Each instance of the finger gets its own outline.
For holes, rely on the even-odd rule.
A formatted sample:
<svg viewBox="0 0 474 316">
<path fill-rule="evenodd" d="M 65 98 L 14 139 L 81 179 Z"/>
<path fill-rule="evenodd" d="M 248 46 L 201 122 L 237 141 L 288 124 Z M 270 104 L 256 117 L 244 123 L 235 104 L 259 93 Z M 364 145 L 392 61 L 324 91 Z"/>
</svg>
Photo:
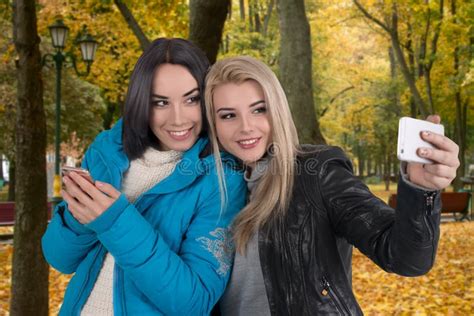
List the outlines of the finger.
<svg viewBox="0 0 474 316">
<path fill-rule="evenodd" d="M 81 205 L 76 199 L 66 192 L 66 191 L 62 190 L 61 193 L 63 197 L 63 199 L 67 202 L 68 206 L 68 209 L 76 220 L 83 224 L 87 222 L 87 220 L 84 212 L 85 206 Z"/>
<path fill-rule="evenodd" d="M 440 116 L 436 114 L 432 115 L 429 115 L 426 119 L 426 121 L 428 121 L 432 123 L 439 124 L 440 124 L 441 120 Z"/>
<path fill-rule="evenodd" d="M 83 205 L 88 206 L 92 203 L 92 201 L 91 197 L 84 192 L 70 176 L 64 176 L 63 180 L 65 184 L 65 190 L 68 194 L 82 203 Z"/>
<path fill-rule="evenodd" d="M 453 181 L 444 177 L 439 177 L 427 172 L 427 173 L 424 174 L 424 180 L 430 184 L 430 188 L 439 190 L 445 188 L 450 185 L 450 183 Z"/>
<path fill-rule="evenodd" d="M 101 197 L 102 193 L 91 183 L 83 177 L 77 173 L 76 172 L 72 172 L 71 171 L 70 176 L 74 181 L 80 188 L 84 192 L 93 200 L 95 200 Z"/>
<path fill-rule="evenodd" d="M 121 193 L 112 186 L 111 184 L 103 182 L 97 181 L 96 181 L 95 185 L 100 191 L 106 194 L 111 197 L 111 198 L 116 199 L 120 196 Z"/>
<path fill-rule="evenodd" d="M 446 178 L 450 180 L 454 179 L 456 176 L 456 169 L 445 165 L 439 164 L 423 164 L 423 169 L 427 172 L 431 173 L 433 176 Z"/>
<path fill-rule="evenodd" d="M 451 152 L 446 151 L 432 148 L 420 148 L 417 150 L 417 154 L 421 157 L 429 159 L 439 164 L 445 165 L 449 167 L 456 168 L 458 167 L 460 163 L 458 158 L 457 155 Z"/>
<path fill-rule="evenodd" d="M 459 148 L 457 144 L 453 141 L 447 137 L 442 135 L 427 131 L 423 131 L 421 134 L 422 139 L 434 145 L 436 148 L 444 150 L 455 153 L 457 155 L 459 151 Z"/>
</svg>

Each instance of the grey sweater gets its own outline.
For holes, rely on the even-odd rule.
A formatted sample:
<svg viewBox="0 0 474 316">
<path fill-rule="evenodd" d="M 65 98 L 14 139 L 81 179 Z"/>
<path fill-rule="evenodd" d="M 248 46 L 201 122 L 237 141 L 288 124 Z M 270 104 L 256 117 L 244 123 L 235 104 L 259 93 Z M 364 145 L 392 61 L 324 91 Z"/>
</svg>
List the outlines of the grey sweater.
<svg viewBox="0 0 474 316">
<path fill-rule="evenodd" d="M 271 315 L 262 272 L 260 262 L 258 246 L 258 230 L 252 237 L 247 245 L 247 249 L 245 255 L 236 254 L 230 281 L 220 303 L 221 314 L 227 316 Z M 268 160 L 264 159 L 259 161 L 249 177 L 245 177 L 250 194 L 251 200 L 256 185 L 261 177 L 265 172 L 268 166 Z"/>
</svg>

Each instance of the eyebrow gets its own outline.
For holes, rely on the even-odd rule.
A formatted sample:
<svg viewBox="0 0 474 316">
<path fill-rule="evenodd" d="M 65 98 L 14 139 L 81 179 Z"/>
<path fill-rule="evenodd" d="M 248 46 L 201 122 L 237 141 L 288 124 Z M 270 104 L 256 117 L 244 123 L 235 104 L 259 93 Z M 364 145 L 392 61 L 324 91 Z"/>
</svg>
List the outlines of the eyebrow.
<svg viewBox="0 0 474 316">
<path fill-rule="evenodd" d="M 196 91 L 198 91 L 200 90 L 196 87 L 194 88 L 193 89 L 189 91 L 184 94 L 183 93 L 183 97 L 189 96 L 191 94 Z M 169 97 L 156 94 L 152 93 L 152 95 L 151 96 L 155 98 L 164 99 L 169 99 Z"/>
<path fill-rule="evenodd" d="M 259 100 L 255 102 L 254 102 L 249 105 L 249 108 L 253 107 L 260 104 L 261 103 L 265 103 L 265 101 L 263 100 Z M 235 109 L 233 108 L 221 108 L 216 111 L 216 113 L 217 113 L 221 111 L 230 111 Z"/>
</svg>

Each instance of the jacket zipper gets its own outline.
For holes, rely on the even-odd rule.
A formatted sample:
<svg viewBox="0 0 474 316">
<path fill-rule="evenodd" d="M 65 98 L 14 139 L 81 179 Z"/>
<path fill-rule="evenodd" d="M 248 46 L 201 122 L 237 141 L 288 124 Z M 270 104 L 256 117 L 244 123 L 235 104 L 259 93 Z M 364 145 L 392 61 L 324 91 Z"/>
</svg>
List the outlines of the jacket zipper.
<svg viewBox="0 0 474 316">
<path fill-rule="evenodd" d="M 424 194 L 425 198 L 426 209 L 426 213 L 423 217 L 424 221 L 429 233 L 429 237 L 432 243 L 433 250 L 435 248 L 435 244 L 433 230 L 432 226 L 428 218 L 428 216 L 432 215 L 432 213 L 434 205 L 434 197 L 436 194 L 436 192 L 428 192 Z M 433 264 L 435 256 L 435 252 L 434 250 L 431 257 L 432 262 Z"/>
<path fill-rule="evenodd" d="M 427 216 L 433 215 L 432 214 L 432 213 L 434 206 L 434 196 L 437 194 L 434 192 L 428 192 L 424 194 L 425 197 L 426 213 L 424 217 L 423 215 L 424 221 L 428 229 L 430 239 L 433 239 L 433 233 L 431 225 L 428 220 Z"/>
<path fill-rule="evenodd" d="M 425 198 L 426 210 L 426 215 L 432 215 L 432 213 L 434 205 L 434 197 L 436 194 L 436 192 L 427 192 L 424 194 Z"/>
<path fill-rule="evenodd" d="M 335 304 L 336 307 L 339 313 L 343 315 L 350 315 L 350 313 L 345 305 L 339 298 L 335 289 L 331 285 L 325 276 L 323 276 L 322 279 L 323 290 L 321 294 L 325 296 L 329 294 L 329 295 Z"/>
<path fill-rule="evenodd" d="M 92 261 L 92 264 L 88 271 L 88 272 L 84 281 L 77 297 L 78 298 L 72 309 L 73 311 L 76 310 L 78 304 L 82 296 L 86 286 L 89 280 L 90 273 L 92 269 L 93 265 L 102 249 L 102 246 L 99 246 L 98 250 L 95 255 Z M 78 315 L 80 315 L 80 309 L 78 312 Z"/>
</svg>

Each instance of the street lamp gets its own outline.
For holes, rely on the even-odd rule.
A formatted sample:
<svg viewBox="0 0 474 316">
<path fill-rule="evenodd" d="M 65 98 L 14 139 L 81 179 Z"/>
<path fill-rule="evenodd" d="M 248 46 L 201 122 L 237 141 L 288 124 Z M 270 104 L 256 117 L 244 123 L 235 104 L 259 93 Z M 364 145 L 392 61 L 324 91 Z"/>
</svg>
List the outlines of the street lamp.
<svg viewBox="0 0 474 316">
<path fill-rule="evenodd" d="M 81 72 L 77 69 L 75 56 L 68 52 L 63 52 L 68 34 L 69 28 L 64 24 L 62 20 L 57 20 L 56 22 L 48 27 L 49 28 L 53 46 L 56 50 L 56 54 L 47 54 L 43 56 L 43 65 L 54 64 L 56 71 L 56 108 L 55 145 L 55 173 L 53 187 L 53 198 L 56 203 L 60 200 L 61 181 L 59 172 L 60 170 L 60 125 L 61 91 L 61 77 L 63 64 L 70 63 L 73 67 L 78 76 L 86 76 L 90 71 L 90 67 L 94 59 L 96 50 L 98 45 L 97 43 L 90 34 L 86 34 L 77 42 L 80 44 L 82 59 L 86 62 L 87 66 L 86 72 Z"/>
</svg>

